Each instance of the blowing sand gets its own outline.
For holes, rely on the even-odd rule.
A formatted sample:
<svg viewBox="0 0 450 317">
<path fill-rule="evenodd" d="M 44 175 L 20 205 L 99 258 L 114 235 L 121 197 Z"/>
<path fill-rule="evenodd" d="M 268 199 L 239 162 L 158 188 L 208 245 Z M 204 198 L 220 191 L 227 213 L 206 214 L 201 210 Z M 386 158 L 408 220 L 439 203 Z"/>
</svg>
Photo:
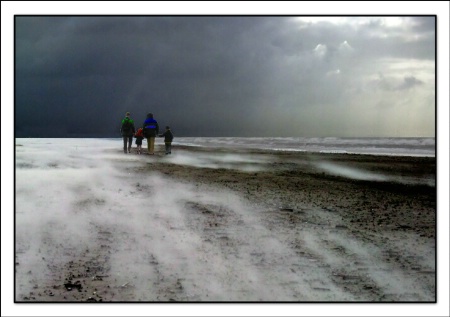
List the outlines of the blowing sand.
<svg viewBox="0 0 450 317">
<path fill-rule="evenodd" d="M 175 147 L 171 156 L 164 156 L 162 147 L 158 147 L 159 155 L 122 154 L 120 147 L 94 154 L 77 151 L 60 158 L 48 154 L 37 161 L 25 157 L 27 144 L 17 148 L 16 179 L 15 302 L 379 302 L 436 302 L 436 158 L 324 154 Z"/>
</svg>

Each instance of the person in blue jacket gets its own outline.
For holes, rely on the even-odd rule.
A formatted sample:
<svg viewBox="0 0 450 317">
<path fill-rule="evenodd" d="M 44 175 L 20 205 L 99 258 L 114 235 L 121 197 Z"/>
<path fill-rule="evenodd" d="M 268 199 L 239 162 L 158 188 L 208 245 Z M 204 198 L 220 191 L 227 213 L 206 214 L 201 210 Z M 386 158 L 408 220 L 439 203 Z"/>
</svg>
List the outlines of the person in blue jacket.
<svg viewBox="0 0 450 317">
<path fill-rule="evenodd" d="M 144 136 L 147 140 L 148 154 L 153 155 L 154 155 L 154 150 L 155 138 L 159 133 L 159 126 L 157 121 L 153 118 L 153 114 L 152 113 L 148 113 L 143 125 L 143 130 Z"/>
</svg>

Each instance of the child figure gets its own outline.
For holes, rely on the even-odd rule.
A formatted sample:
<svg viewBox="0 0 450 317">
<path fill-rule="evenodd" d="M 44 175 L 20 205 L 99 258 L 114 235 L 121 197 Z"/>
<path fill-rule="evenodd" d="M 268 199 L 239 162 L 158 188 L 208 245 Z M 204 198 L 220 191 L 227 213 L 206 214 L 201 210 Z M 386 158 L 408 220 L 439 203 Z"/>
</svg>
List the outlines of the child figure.
<svg viewBox="0 0 450 317">
<path fill-rule="evenodd" d="M 142 141 L 144 137 L 143 133 L 143 129 L 141 128 L 139 128 L 135 134 L 137 149 L 137 154 L 142 154 Z"/>
<path fill-rule="evenodd" d="M 173 139 L 173 135 L 171 131 L 169 126 L 166 126 L 166 131 L 162 134 L 158 136 L 163 137 L 164 137 L 165 147 L 165 153 L 166 155 L 171 154 L 171 144 Z"/>
</svg>

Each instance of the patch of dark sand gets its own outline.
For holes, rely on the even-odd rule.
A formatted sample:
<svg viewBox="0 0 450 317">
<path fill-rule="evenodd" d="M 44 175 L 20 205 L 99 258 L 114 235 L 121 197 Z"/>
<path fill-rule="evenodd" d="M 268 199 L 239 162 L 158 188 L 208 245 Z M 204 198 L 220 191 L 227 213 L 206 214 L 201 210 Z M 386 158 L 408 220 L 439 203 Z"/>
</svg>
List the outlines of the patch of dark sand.
<svg viewBox="0 0 450 317">
<path fill-rule="evenodd" d="M 266 169 L 258 172 L 243 172 L 238 170 L 201 168 L 184 165 L 177 165 L 165 162 L 150 162 L 144 167 L 137 168 L 141 171 L 157 171 L 165 175 L 186 183 L 195 182 L 223 186 L 242 194 L 248 199 L 259 203 L 264 202 L 270 205 L 289 206 L 299 206 L 303 208 L 320 208 L 338 213 L 349 221 L 349 226 L 356 229 L 387 230 L 408 230 L 413 231 L 425 237 L 435 238 L 436 208 L 436 187 L 422 184 L 407 184 L 391 181 L 373 181 L 357 180 L 329 174 L 315 167 L 313 162 L 326 160 L 372 171 L 373 173 L 404 175 L 419 177 L 426 175 L 435 175 L 436 163 L 434 158 L 328 154 L 314 154 L 261 151 L 241 151 L 236 152 L 271 155 L 273 160 Z M 203 148 L 194 151 L 206 152 Z"/>
<path fill-rule="evenodd" d="M 356 180 L 330 174 L 318 169 L 314 162 L 326 161 L 386 175 L 404 176 L 421 178 L 436 174 L 436 162 L 435 158 L 389 157 L 354 155 L 298 153 L 252 150 L 237 150 L 232 152 L 267 156 L 271 158 L 260 172 L 247 172 L 231 169 L 212 169 L 172 164 L 161 155 L 154 157 L 144 156 L 141 164 L 126 169 L 142 174 L 158 173 L 182 183 L 194 184 L 200 189 L 213 187 L 229 189 L 264 210 L 262 221 L 270 231 L 278 232 L 281 240 L 298 253 L 319 266 L 328 269 L 334 283 L 339 287 L 353 294 L 370 300 L 383 302 L 411 300 L 415 301 L 421 297 L 413 293 L 402 297 L 385 293 L 380 285 L 366 276 L 367 266 L 354 256 L 351 251 L 328 237 L 323 237 L 321 243 L 341 258 L 350 260 L 348 267 L 330 267 L 297 240 L 296 235 L 297 230 L 314 230 L 325 229 L 331 232 L 343 232 L 357 241 L 374 245 L 381 251 L 382 260 L 406 276 L 414 278 L 428 293 L 424 298 L 428 301 L 436 300 L 436 279 L 435 268 L 430 268 L 415 250 L 436 240 L 436 187 L 419 184 L 408 184 L 392 181 L 372 181 Z M 29 293 L 15 299 L 20 302 L 81 302 L 136 301 L 132 283 L 123 283 L 114 279 L 108 263 L 109 252 L 114 252 L 114 241 L 108 238 L 108 228 L 99 228 L 96 246 L 81 254 L 72 254 L 72 258 L 62 267 L 53 267 L 47 284 L 38 285 Z M 204 225 L 215 228 L 226 225 L 225 219 L 218 218 L 217 213 L 208 206 L 199 205 L 195 202 L 189 202 L 185 207 L 206 217 Z M 229 149 L 213 149 L 176 147 L 181 150 L 193 153 L 230 153 Z M 154 300 L 172 301 L 175 293 L 167 291 Z M 315 291 L 326 292 L 331 290 L 312 284 Z M 175 281 L 169 289 L 178 290 L 179 286 Z M 233 241 L 219 241 L 227 244 Z M 150 264 L 158 265 L 156 260 Z M 143 296 L 144 300 L 153 300 Z M 21 266 L 17 262 L 16 269 Z M 162 146 L 156 149 L 162 151 Z"/>
<path fill-rule="evenodd" d="M 267 220 L 267 225 L 295 226 L 309 224 L 323 226 L 326 216 L 316 214 L 310 210 L 323 210 L 334 219 L 338 218 L 343 221 L 335 226 L 335 230 L 343 230 L 357 240 L 373 244 L 382 250 L 383 260 L 397 268 L 406 275 L 415 275 L 435 299 L 436 285 L 435 265 L 432 269 L 424 264 L 436 257 L 435 250 L 423 255 L 418 255 L 415 249 L 420 250 L 424 246 L 435 245 L 436 233 L 436 188 L 422 183 L 411 184 L 394 181 L 376 181 L 358 180 L 330 174 L 318 169 L 314 163 L 320 161 L 333 162 L 387 176 L 391 179 L 398 177 L 407 177 L 421 179 L 436 176 L 436 159 L 427 157 L 405 157 L 339 154 L 321 154 L 261 151 L 254 150 L 246 151 L 238 150 L 233 153 L 263 154 L 273 159 L 264 170 L 257 172 L 243 172 L 238 170 L 201 168 L 171 164 L 170 162 L 150 162 L 144 167 L 138 168 L 139 172 L 152 172 L 157 171 L 180 182 L 195 183 L 199 186 L 215 186 L 228 188 L 256 204 L 265 206 L 271 215 Z M 396 296 L 375 292 L 377 286 L 361 280 L 356 286 L 355 293 L 363 291 L 373 293 L 374 300 L 389 301 L 396 301 Z M 210 149 L 195 148 L 189 150 L 203 152 L 216 152 Z M 411 236 L 416 237 L 412 245 L 404 246 Z M 342 279 L 347 283 L 350 279 Z"/>
</svg>

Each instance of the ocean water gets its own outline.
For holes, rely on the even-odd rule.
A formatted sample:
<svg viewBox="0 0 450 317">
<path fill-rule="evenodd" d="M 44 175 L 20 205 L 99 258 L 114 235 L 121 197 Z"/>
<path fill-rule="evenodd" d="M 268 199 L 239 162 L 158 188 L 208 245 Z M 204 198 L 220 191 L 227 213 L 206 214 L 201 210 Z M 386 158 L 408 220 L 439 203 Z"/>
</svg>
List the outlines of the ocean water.
<svg viewBox="0 0 450 317">
<path fill-rule="evenodd" d="M 268 138 L 257 137 L 251 138 L 229 137 L 216 137 L 212 138 L 204 137 L 175 137 L 173 144 L 177 144 L 189 146 L 212 147 L 264 149 L 282 151 L 316 152 L 325 153 L 369 154 L 374 155 L 411 156 L 419 156 L 434 157 L 436 153 L 436 145 L 435 138 L 337 138 L 333 137 L 321 138 L 289 137 L 278 137 Z"/>
</svg>

